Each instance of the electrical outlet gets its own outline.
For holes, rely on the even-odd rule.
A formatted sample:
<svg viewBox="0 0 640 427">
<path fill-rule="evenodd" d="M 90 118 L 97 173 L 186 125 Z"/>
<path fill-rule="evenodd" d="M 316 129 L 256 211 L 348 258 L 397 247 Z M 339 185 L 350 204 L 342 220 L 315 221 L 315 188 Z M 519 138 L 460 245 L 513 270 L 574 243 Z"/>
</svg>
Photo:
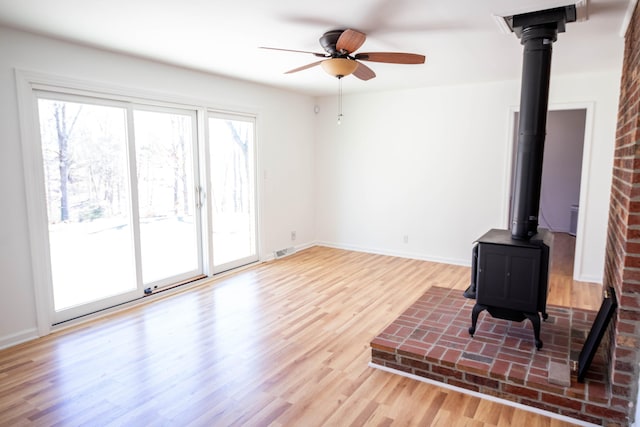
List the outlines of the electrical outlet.
<svg viewBox="0 0 640 427">
<path fill-rule="evenodd" d="M 407 244 L 409 239 L 408 235 L 404 235 L 403 237 L 403 241 L 406 245 Z"/>
<path fill-rule="evenodd" d="M 291 241 L 295 241 L 296 239 L 296 231 L 291 231 Z"/>
</svg>

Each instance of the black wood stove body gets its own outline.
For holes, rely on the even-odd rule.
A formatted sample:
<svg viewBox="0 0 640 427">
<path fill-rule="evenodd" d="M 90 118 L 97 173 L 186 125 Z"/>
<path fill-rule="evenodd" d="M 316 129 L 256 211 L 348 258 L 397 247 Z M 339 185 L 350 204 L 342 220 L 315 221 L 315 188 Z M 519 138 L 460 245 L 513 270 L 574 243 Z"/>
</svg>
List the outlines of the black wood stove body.
<svg viewBox="0 0 640 427">
<path fill-rule="evenodd" d="M 471 277 L 476 289 L 476 303 L 472 311 L 472 326 L 468 329 L 472 337 L 475 332 L 479 313 L 486 310 L 494 317 L 514 321 L 530 320 L 534 330 L 535 345 L 538 349 L 542 347 L 540 336 L 540 315 L 547 320 L 546 305 L 548 289 L 549 268 L 553 236 L 548 230 L 542 229 L 529 240 L 513 240 L 509 230 L 492 229 L 477 240 L 474 250 L 475 277 Z"/>
<path fill-rule="evenodd" d="M 574 5 L 518 15 L 506 19 L 513 31 L 521 40 L 523 47 L 523 62 L 516 166 L 511 209 L 512 217 L 511 230 L 491 230 L 477 240 L 473 248 L 471 284 L 464 294 L 468 298 L 476 298 L 476 303 L 472 312 L 472 326 L 468 329 L 471 336 L 475 333 L 479 313 L 486 310 L 494 317 L 514 321 L 531 320 L 534 329 L 535 345 L 539 349 L 543 346 L 540 337 L 540 315 L 546 320 L 546 303 L 548 287 L 550 256 L 553 238 L 548 230 L 538 228 L 538 218 L 550 76 L 552 45 L 557 39 L 558 32 L 564 32 L 566 23 L 576 21 L 576 10 Z"/>
</svg>

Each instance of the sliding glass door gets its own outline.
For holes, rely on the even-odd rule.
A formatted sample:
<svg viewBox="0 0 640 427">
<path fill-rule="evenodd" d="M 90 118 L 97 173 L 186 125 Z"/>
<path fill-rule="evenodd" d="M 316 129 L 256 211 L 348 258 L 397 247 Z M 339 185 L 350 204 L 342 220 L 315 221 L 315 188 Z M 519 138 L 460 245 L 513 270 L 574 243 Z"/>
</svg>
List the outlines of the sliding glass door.
<svg viewBox="0 0 640 427">
<path fill-rule="evenodd" d="M 256 198 L 255 118 L 251 117 L 217 114 L 211 113 L 208 120 L 208 129 L 212 223 L 213 261 L 214 272 L 220 272 L 253 262 L 258 261 Z"/>
<path fill-rule="evenodd" d="M 127 131 L 127 110 L 119 106 L 40 98 L 38 105 L 49 224 L 49 247 L 55 312 L 72 311 L 70 318 L 80 313 L 73 308 L 100 300 L 118 301 L 135 296 L 138 288 L 135 265 L 133 220 L 131 207 Z"/>
<path fill-rule="evenodd" d="M 195 134 L 196 113 L 188 114 L 166 111 L 147 111 L 136 109 L 134 113 L 140 233 L 142 278 L 145 287 L 169 284 L 197 276 L 202 273 L 200 234 L 200 220 L 199 201 L 196 197 L 194 158 L 193 142 Z"/>
<path fill-rule="evenodd" d="M 48 238 L 54 323 L 66 320 L 140 297 L 145 291 L 203 276 L 200 205 L 196 192 L 199 187 L 195 157 L 196 125 L 196 111 L 169 109 L 39 91 L 37 96 L 48 224 Z"/>
<path fill-rule="evenodd" d="M 34 191 L 37 195 L 30 206 L 35 212 L 40 284 L 47 291 L 41 306 L 51 310 L 46 319 L 55 324 L 139 298 L 157 289 L 190 281 L 258 261 L 255 126 L 255 117 L 207 111 L 203 108 L 185 108 L 168 103 L 134 101 L 124 96 L 105 96 L 41 85 L 33 89 L 39 138 L 30 148 L 32 160 L 42 155 L 42 170 L 36 165 Z"/>
</svg>

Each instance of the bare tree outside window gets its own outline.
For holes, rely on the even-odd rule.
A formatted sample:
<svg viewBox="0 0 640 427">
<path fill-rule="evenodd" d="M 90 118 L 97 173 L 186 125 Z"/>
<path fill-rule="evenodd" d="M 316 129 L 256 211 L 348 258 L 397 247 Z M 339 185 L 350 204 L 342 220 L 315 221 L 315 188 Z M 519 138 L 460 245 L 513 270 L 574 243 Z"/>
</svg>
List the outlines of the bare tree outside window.
<svg viewBox="0 0 640 427">
<path fill-rule="evenodd" d="M 68 143 L 78 118 L 82 110 L 82 106 L 77 107 L 71 118 L 67 119 L 66 108 L 67 104 L 55 102 L 53 105 L 53 113 L 56 126 L 58 145 L 58 155 L 60 182 L 60 221 L 67 221 L 69 216 L 68 207 L 68 186 L 70 175 L 70 171 L 72 160 L 69 151 Z"/>
</svg>

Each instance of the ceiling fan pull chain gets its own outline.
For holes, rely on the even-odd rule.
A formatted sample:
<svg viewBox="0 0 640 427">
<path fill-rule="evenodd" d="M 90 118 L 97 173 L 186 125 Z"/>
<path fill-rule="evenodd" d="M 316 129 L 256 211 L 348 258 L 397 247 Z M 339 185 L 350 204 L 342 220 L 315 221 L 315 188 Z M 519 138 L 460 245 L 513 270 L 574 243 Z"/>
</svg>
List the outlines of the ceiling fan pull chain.
<svg viewBox="0 0 640 427">
<path fill-rule="evenodd" d="M 342 111 L 342 77 L 338 76 L 339 85 L 338 100 L 338 111 L 337 124 L 339 125 L 341 124 L 342 116 L 343 116 Z"/>
</svg>

